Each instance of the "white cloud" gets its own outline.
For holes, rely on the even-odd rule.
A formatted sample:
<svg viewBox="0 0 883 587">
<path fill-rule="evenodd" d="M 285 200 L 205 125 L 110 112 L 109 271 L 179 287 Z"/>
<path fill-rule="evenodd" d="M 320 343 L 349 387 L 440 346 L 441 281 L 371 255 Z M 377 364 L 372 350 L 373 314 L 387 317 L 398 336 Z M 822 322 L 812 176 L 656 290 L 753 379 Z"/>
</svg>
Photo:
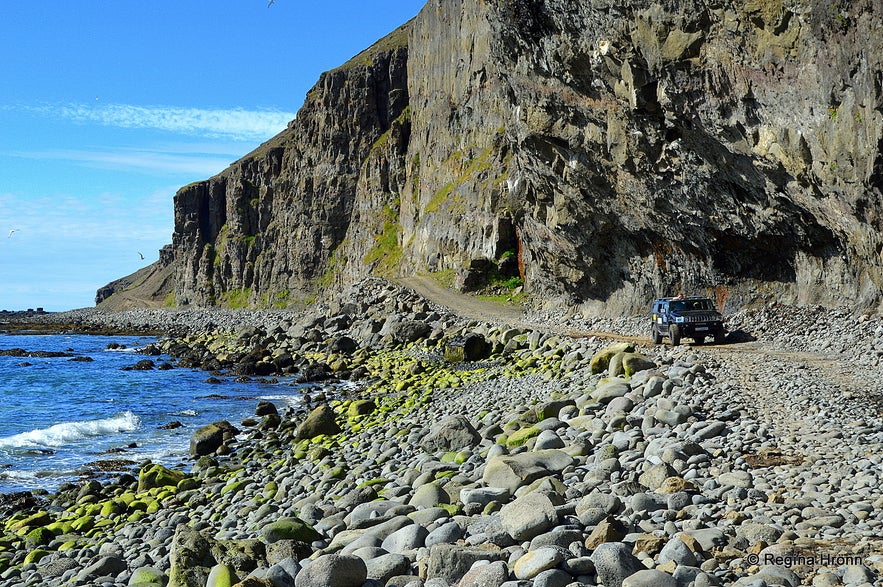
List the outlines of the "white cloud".
<svg viewBox="0 0 883 587">
<path fill-rule="evenodd" d="M 151 173 L 157 172 L 203 176 L 211 176 L 223 170 L 241 155 L 231 154 L 227 157 L 218 157 L 216 153 L 208 155 L 180 150 L 172 150 L 138 149 L 130 148 L 110 151 L 106 150 L 56 150 L 14 153 L 15 156 L 32 159 L 41 159 L 67 161 L 96 168 Z"/>
<path fill-rule="evenodd" d="M 32 111 L 59 117 L 78 123 L 97 123 L 102 125 L 122 128 L 153 129 L 183 134 L 250 142 L 266 140 L 285 129 L 289 121 L 295 118 L 295 113 L 273 110 L 215 109 L 188 108 L 168 106 L 140 106 L 121 104 L 99 104 L 94 105 L 84 104 L 52 105 L 24 108 Z"/>
</svg>

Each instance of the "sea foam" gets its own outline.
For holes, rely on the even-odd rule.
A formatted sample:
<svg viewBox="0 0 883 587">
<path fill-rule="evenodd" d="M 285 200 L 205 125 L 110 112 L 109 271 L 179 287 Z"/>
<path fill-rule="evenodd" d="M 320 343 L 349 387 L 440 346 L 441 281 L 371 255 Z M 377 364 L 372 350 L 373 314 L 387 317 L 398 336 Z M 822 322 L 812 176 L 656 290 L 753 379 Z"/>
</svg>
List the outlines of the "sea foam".
<svg viewBox="0 0 883 587">
<path fill-rule="evenodd" d="M 80 440 L 87 438 L 132 431 L 138 428 L 141 422 L 138 416 L 129 411 L 120 414 L 110 418 L 86 421 L 77 421 L 61 423 L 42 429 L 38 429 L 18 434 L 0 439 L 0 449 L 15 449 L 41 447 L 59 447 L 74 443 Z"/>
</svg>

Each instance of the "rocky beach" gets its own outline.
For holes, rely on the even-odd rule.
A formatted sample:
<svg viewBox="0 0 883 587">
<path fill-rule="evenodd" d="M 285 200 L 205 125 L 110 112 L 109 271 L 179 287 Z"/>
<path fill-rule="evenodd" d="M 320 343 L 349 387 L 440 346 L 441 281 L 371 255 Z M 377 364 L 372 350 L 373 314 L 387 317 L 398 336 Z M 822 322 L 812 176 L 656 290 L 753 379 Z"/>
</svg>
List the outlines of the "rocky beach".
<svg viewBox="0 0 883 587">
<path fill-rule="evenodd" d="M 107 481 L 64 486 L 54 495 L 7 494 L 0 504 L 0 585 L 367 587 L 477 587 L 779 585 L 883 585 L 883 416 L 881 412 L 883 325 L 880 318 L 837 310 L 769 305 L 728 315 L 729 339 L 726 345 L 650 345 L 644 318 L 593 319 L 575 312 L 533 311 L 512 322 L 513 310 L 459 295 L 445 307 L 398 286 L 373 278 L 356 285 L 335 301 L 306 311 L 135 310 L 117 313 L 85 310 L 39 317 L 46 323 L 82 330 L 163 331 L 169 335 L 144 352 L 172 354 L 176 368 L 202 368 L 223 383 L 234 379 L 294 375 L 315 385 L 299 409 L 279 409 L 268 401 L 256 404 L 254 417 L 191 431 L 191 458 L 179 464 L 142 463 L 137 470 Z"/>
</svg>

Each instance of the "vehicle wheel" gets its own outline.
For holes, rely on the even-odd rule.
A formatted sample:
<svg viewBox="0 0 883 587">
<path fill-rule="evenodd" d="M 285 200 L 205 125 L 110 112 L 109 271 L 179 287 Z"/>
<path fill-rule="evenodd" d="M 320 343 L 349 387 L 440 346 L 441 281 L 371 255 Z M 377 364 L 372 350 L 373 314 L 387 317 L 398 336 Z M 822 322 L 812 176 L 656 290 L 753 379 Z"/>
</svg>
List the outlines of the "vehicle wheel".
<svg viewBox="0 0 883 587">
<path fill-rule="evenodd" d="M 656 345 L 660 344 L 662 341 L 662 335 L 658 331 L 655 326 L 651 326 L 651 335 L 652 343 Z"/>
<path fill-rule="evenodd" d="M 714 342 L 717 344 L 723 344 L 725 341 L 726 337 L 726 333 L 724 330 L 720 330 L 714 334 Z"/>
<path fill-rule="evenodd" d="M 669 336 L 672 346 L 678 346 L 681 341 L 681 333 L 680 328 L 676 325 L 671 325 L 669 331 Z"/>
<path fill-rule="evenodd" d="M 694 339 L 696 344 L 700 345 L 704 344 L 705 340 L 705 336 L 696 336 Z"/>
</svg>

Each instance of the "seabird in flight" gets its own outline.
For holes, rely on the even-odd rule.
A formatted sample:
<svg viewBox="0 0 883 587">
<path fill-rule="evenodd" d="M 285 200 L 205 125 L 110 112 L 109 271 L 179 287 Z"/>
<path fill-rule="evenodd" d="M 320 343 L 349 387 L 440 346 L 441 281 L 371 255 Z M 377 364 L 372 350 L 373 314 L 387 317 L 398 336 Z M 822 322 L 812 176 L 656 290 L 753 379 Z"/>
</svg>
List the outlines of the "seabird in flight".
<svg viewBox="0 0 883 587">
<path fill-rule="evenodd" d="M 18 229 L 11 229 L 8 234 L 8 238 L 11 238 L 16 231 Z"/>
<path fill-rule="evenodd" d="M 144 260 L 145 259 L 144 255 L 140 252 L 138 252 L 139 255 L 141 260 Z"/>
</svg>

